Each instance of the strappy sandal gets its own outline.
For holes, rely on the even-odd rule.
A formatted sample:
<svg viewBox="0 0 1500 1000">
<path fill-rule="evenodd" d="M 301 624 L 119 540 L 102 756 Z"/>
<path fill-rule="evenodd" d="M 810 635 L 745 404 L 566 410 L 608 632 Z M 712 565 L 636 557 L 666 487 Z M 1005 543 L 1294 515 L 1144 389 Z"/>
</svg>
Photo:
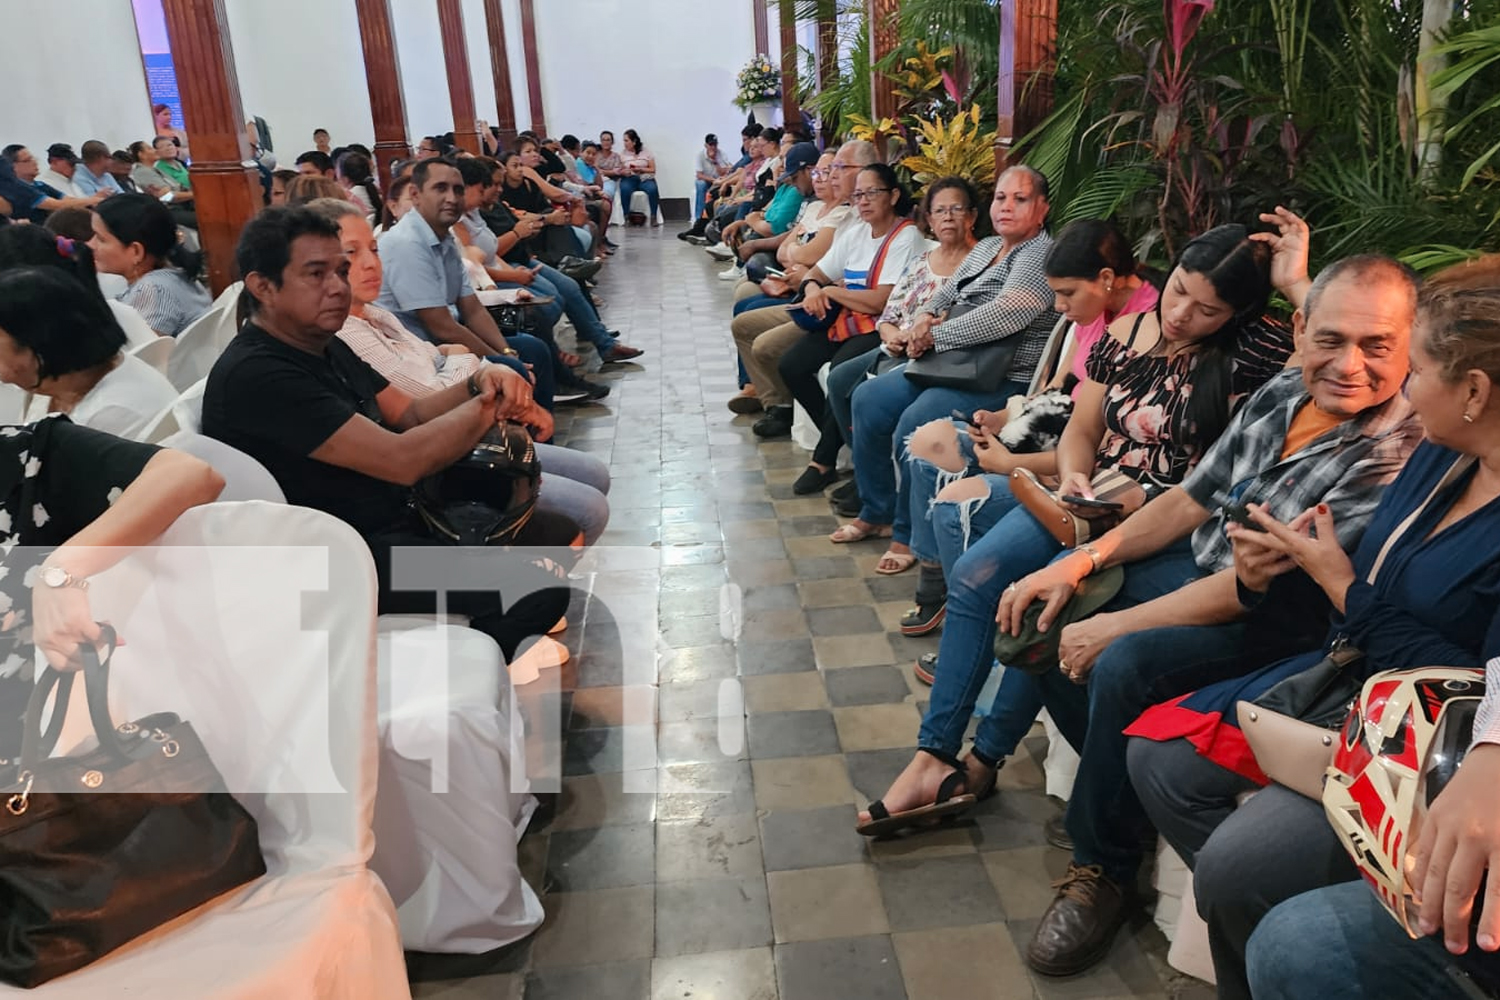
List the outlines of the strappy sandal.
<svg viewBox="0 0 1500 1000">
<path fill-rule="evenodd" d="M 941 626 L 946 614 L 946 599 L 935 604 L 918 604 L 907 611 L 900 621 L 900 631 L 904 636 L 921 637 L 929 634 Z"/>
<path fill-rule="evenodd" d="M 882 575 L 896 575 L 911 569 L 917 562 L 917 556 L 912 553 L 898 553 L 888 549 L 876 565 L 875 572 Z"/>
<path fill-rule="evenodd" d="M 978 800 L 974 795 L 959 790 L 966 788 L 966 773 L 961 767 L 942 780 L 934 803 L 892 814 L 880 799 L 872 802 L 865 808 L 871 818 L 868 822 L 858 825 L 855 831 L 860 835 L 875 838 L 885 837 L 908 828 L 925 828 L 952 821 L 975 805 Z"/>
<path fill-rule="evenodd" d="M 858 542 L 868 539 L 889 537 L 892 532 L 892 526 L 888 525 L 875 526 L 868 530 L 861 529 L 853 522 L 842 525 L 829 535 L 829 540 L 836 544 L 845 544 Z"/>
</svg>

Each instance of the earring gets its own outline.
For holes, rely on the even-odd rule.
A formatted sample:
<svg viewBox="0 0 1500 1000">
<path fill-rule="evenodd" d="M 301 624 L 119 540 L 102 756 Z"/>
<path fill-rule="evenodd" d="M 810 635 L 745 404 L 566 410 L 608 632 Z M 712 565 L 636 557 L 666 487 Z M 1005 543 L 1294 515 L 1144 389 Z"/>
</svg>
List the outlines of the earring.
<svg viewBox="0 0 1500 1000">
<path fill-rule="evenodd" d="M 1472 414 L 1466 411 L 1463 415 L 1462 419 L 1467 423 L 1472 424 L 1475 418 Z"/>
</svg>

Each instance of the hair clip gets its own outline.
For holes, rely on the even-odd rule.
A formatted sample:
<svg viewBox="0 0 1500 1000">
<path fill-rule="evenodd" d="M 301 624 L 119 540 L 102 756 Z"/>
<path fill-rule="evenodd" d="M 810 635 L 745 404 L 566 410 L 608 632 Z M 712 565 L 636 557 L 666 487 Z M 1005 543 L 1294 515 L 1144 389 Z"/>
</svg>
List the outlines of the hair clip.
<svg viewBox="0 0 1500 1000">
<path fill-rule="evenodd" d="M 75 240 L 60 235 L 56 237 L 56 248 L 60 256 L 70 260 L 75 258 Z"/>
</svg>

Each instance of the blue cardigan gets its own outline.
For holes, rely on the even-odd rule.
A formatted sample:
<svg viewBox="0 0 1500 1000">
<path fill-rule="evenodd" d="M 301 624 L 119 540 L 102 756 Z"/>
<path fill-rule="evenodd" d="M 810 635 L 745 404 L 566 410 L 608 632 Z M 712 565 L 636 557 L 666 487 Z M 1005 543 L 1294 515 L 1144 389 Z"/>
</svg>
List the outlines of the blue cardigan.
<svg viewBox="0 0 1500 1000">
<path fill-rule="evenodd" d="M 1445 488 L 1392 547 L 1374 585 L 1365 581 L 1384 543 L 1435 488 L 1460 454 L 1426 441 L 1419 446 L 1396 481 L 1386 490 L 1352 559 L 1358 580 L 1348 589 L 1344 615 L 1335 614 L 1323 649 L 1296 656 L 1243 676 L 1227 679 L 1147 710 L 1125 733 L 1160 740 L 1186 738 L 1208 758 L 1255 781 L 1266 782 L 1237 725 L 1235 706 L 1241 700 L 1253 701 L 1276 683 L 1317 663 L 1341 634 L 1366 654 L 1356 667 L 1365 676 L 1381 671 L 1433 665 L 1477 667 L 1500 652 L 1500 499 L 1494 500 L 1432 537 L 1431 533 L 1474 477 L 1473 467 Z"/>
</svg>

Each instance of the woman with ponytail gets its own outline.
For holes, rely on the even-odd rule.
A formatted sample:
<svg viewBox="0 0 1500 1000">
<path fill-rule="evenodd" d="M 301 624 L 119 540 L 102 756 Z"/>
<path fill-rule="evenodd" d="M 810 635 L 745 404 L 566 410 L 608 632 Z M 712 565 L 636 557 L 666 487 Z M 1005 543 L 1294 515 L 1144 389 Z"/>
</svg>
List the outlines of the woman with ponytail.
<svg viewBox="0 0 1500 1000">
<path fill-rule="evenodd" d="M 209 310 L 213 300 L 198 280 L 204 255 L 188 250 L 179 239 L 177 227 L 168 208 L 149 195 L 127 194 L 114 196 L 95 206 L 93 218 L 94 238 L 89 242 L 98 270 L 123 276 L 130 285 L 120 300 L 135 308 L 159 335 L 174 337 Z"/>
</svg>

